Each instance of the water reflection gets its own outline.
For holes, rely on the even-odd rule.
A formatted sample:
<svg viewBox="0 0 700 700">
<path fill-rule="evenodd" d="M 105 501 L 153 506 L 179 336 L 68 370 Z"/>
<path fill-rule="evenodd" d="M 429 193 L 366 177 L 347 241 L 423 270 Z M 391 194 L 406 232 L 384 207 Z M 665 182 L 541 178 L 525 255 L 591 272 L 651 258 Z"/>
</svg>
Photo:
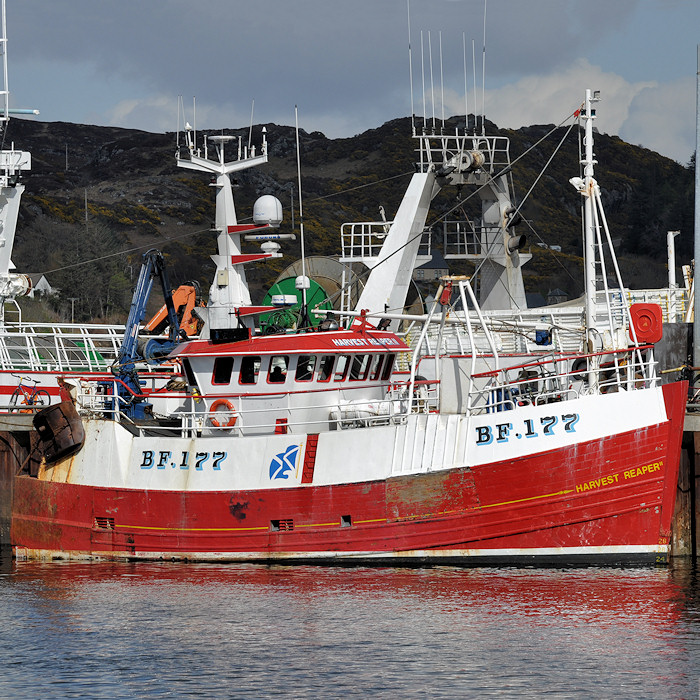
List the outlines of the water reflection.
<svg viewBox="0 0 700 700">
<path fill-rule="evenodd" d="M 279 694 L 295 697 L 378 696 L 382 697 L 537 696 L 696 697 L 700 664 L 697 571 L 688 565 L 675 565 L 669 569 L 396 569 L 93 563 L 81 564 L 8 563 L 6 557 L 0 562 L 0 619 L 7 620 L 0 695 L 66 697 L 86 692 L 95 697 L 257 697 Z"/>
</svg>

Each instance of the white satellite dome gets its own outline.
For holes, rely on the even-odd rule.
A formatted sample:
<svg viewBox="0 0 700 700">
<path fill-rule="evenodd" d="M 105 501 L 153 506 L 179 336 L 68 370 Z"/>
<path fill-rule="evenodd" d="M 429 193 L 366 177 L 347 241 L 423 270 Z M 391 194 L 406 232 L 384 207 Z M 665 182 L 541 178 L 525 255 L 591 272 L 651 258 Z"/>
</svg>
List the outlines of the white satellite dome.
<svg viewBox="0 0 700 700">
<path fill-rule="evenodd" d="M 281 201 L 272 195 L 263 195 L 255 201 L 253 208 L 253 219 L 256 224 L 261 225 L 265 224 L 275 227 L 279 226 L 283 218 L 282 207 Z"/>
</svg>

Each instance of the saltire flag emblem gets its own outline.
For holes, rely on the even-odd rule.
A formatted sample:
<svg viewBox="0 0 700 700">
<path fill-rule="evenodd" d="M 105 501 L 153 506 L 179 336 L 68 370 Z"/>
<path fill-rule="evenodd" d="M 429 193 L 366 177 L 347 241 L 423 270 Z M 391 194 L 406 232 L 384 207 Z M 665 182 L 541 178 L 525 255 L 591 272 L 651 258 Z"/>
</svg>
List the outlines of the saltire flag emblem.
<svg viewBox="0 0 700 700">
<path fill-rule="evenodd" d="M 284 479 L 288 479 L 288 473 L 296 469 L 296 464 L 299 452 L 299 445 L 291 445 L 283 452 L 276 455 L 271 461 L 269 469 L 269 475 L 271 480 Z"/>
</svg>

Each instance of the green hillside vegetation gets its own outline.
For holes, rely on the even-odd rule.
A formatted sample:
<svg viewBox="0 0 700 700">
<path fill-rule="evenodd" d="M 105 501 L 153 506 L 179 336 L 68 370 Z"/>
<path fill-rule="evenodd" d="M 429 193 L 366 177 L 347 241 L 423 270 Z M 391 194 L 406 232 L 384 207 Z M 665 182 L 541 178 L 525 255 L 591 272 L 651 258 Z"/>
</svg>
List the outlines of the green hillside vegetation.
<svg viewBox="0 0 700 700">
<path fill-rule="evenodd" d="M 143 252 L 154 247 L 165 254 L 172 285 L 195 279 L 206 294 L 214 272 L 215 234 L 209 230 L 214 217 L 214 191 L 205 175 L 178 169 L 174 160 L 176 134 L 158 134 L 108 127 L 12 120 L 7 137 L 32 154 L 33 168 L 26 178 L 13 259 L 18 271 L 43 274 L 59 292 L 50 302 L 49 312 L 57 319 L 68 320 L 74 298 L 75 321 L 124 320 Z M 343 222 L 380 220 L 380 205 L 392 219 L 414 170 L 415 144 L 411 137 L 411 120 L 403 117 L 351 138 L 329 139 L 319 132 L 300 132 L 304 223 L 307 255 L 337 256 L 340 251 L 340 227 Z M 691 262 L 692 249 L 694 161 L 685 166 L 613 136 L 596 135 L 596 173 L 626 284 L 636 288 L 663 286 L 666 281 L 666 231 L 681 230 L 677 245 L 678 265 Z M 558 286 L 570 296 L 581 294 L 581 248 L 580 197 L 568 181 L 580 172 L 577 129 L 573 130 L 522 208 L 524 220 L 517 232 L 526 234 L 533 260 L 523 268 L 526 291 L 544 295 Z M 255 198 L 271 193 L 281 200 L 285 213 L 282 232 L 292 232 L 292 205 L 296 234 L 299 226 L 295 136 L 293 128 L 266 123 L 270 159 L 267 165 L 237 175 L 236 200 L 238 220 L 248 221 Z M 520 200 L 530 188 L 564 134 L 564 128 L 555 130 L 547 141 L 528 151 L 554 126 L 538 125 L 515 130 L 500 130 L 487 121 L 486 130 L 510 138 L 516 201 Z M 284 258 L 246 268 L 255 301 L 260 301 L 275 277 L 300 255 L 299 240 L 283 244 Z M 440 215 L 456 207 L 455 190 L 447 189 L 437 197 L 427 223 L 439 234 Z M 472 218 L 480 206 L 474 197 L 457 211 Z M 446 132 L 464 128 L 464 118 L 448 120 Z M 470 272 L 468 263 L 452 265 L 454 273 Z M 248 128 L 222 133 L 248 138 Z M 253 129 L 253 143 L 260 143 L 261 124 Z M 561 246 L 561 253 L 535 244 Z M 441 248 L 440 235 L 434 235 L 434 248 Z"/>
</svg>

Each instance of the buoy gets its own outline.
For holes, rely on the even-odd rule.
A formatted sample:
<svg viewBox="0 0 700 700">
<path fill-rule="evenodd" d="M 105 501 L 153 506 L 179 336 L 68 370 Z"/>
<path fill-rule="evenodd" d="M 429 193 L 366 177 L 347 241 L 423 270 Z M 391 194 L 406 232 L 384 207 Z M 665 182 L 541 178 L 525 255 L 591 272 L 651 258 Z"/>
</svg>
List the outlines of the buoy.
<svg viewBox="0 0 700 700">
<path fill-rule="evenodd" d="M 209 412 L 210 414 L 209 419 L 212 425 L 217 428 L 225 427 L 230 428 L 234 427 L 237 421 L 237 414 L 234 407 L 231 402 L 225 399 L 217 399 L 212 405 Z M 220 423 L 218 419 L 212 416 L 218 411 L 229 414 L 229 418 L 227 424 Z"/>
</svg>

